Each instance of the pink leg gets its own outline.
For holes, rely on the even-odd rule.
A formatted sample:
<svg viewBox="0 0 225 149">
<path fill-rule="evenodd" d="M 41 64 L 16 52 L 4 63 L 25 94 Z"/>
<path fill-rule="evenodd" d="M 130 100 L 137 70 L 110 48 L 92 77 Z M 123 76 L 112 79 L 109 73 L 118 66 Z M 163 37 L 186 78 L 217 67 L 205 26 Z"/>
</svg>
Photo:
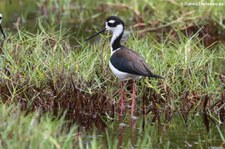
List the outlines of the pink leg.
<svg viewBox="0 0 225 149">
<path fill-rule="evenodd" d="M 120 126 L 119 129 L 120 133 L 119 131 L 119 148 L 122 149 L 123 141 L 123 136 L 124 126 Z M 122 118 L 120 118 L 120 123 L 122 123 Z"/>
<path fill-rule="evenodd" d="M 120 86 L 120 116 L 124 115 L 123 114 L 124 106 L 124 99 L 123 86 L 123 84 L 124 86 L 123 81 L 121 81 Z"/>
<path fill-rule="evenodd" d="M 133 148 L 134 146 L 134 138 L 135 140 L 134 135 L 134 127 L 135 129 L 134 124 L 134 119 L 132 117 L 130 121 L 131 129 L 131 141 Z"/>
<path fill-rule="evenodd" d="M 133 79 L 132 88 L 132 98 L 131 111 L 131 118 L 135 117 L 134 116 L 134 106 L 135 102 L 134 98 L 135 94 L 135 82 Z"/>
</svg>

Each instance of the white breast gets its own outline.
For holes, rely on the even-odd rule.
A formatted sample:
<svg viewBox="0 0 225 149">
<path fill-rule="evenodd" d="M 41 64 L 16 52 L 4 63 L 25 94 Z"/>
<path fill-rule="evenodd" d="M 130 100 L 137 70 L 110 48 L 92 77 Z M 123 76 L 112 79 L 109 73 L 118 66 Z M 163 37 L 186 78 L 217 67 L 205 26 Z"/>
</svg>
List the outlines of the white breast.
<svg viewBox="0 0 225 149">
<path fill-rule="evenodd" d="M 109 66 L 112 71 L 116 76 L 117 77 L 122 81 L 127 79 L 131 79 L 135 80 L 141 78 L 141 76 L 127 73 L 126 72 L 122 72 L 117 69 L 112 65 L 110 61 L 109 62 Z"/>
</svg>

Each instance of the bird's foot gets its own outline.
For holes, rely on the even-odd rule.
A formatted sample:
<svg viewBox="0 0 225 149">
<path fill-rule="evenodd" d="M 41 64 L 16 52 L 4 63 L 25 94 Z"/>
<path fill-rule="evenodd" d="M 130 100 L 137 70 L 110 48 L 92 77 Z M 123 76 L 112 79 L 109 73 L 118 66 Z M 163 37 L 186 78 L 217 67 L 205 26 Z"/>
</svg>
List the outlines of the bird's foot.
<svg viewBox="0 0 225 149">
<path fill-rule="evenodd" d="M 139 118 L 135 116 L 131 116 L 131 119 L 136 120 Z"/>
</svg>

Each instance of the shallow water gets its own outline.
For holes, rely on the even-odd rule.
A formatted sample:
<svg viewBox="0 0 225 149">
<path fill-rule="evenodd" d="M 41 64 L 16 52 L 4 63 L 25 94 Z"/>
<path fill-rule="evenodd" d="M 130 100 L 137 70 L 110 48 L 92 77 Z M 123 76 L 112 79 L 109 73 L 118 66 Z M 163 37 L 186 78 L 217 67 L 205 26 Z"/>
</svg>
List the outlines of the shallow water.
<svg viewBox="0 0 225 149">
<path fill-rule="evenodd" d="M 129 115 L 121 120 L 114 121 L 106 130 L 114 139 L 117 138 L 118 140 L 118 146 L 126 146 L 129 141 L 133 144 L 133 147 L 136 147 L 140 138 L 145 139 L 145 135 L 150 135 L 149 141 L 151 141 L 153 148 L 165 148 L 165 142 L 170 141 L 170 148 L 178 148 L 176 147 L 185 148 L 198 148 L 200 144 L 205 148 L 212 147 L 222 147 L 223 143 L 219 135 L 216 125 L 212 125 L 208 133 L 206 129 L 203 124 L 202 120 L 200 116 L 196 116 L 186 127 L 183 121 L 181 116 L 174 117 L 170 123 L 159 123 L 158 120 L 155 124 L 151 123 L 152 118 L 151 115 L 147 115 L 145 119 L 145 125 L 143 129 L 143 117 L 139 116 L 136 120 L 130 120 Z M 107 138 L 104 134 L 99 137 Z M 221 126 L 220 129 L 223 130 L 225 126 Z M 104 141 L 107 142 L 107 140 Z"/>
<path fill-rule="evenodd" d="M 26 30 L 31 31 L 35 29 L 36 27 L 34 22 L 36 22 L 36 14 L 38 10 L 36 5 L 35 2 L 35 1 L 28 0 L 20 1 L 7 0 L 3 0 L 1 1 L 0 2 L 0 12 L 2 13 L 3 17 L 3 22 L 2 22 L 4 29 L 8 30 L 8 31 L 12 32 L 17 30 L 17 25 L 19 22 L 20 26 L 21 27 L 26 28 Z M 27 9 L 24 9 L 25 8 Z"/>
</svg>

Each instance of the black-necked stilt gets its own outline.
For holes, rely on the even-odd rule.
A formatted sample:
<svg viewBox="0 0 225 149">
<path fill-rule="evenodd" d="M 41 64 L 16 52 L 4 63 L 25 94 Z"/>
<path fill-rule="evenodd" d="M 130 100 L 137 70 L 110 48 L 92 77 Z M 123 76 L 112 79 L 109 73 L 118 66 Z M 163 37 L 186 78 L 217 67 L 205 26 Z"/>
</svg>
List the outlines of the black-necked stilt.
<svg viewBox="0 0 225 149">
<path fill-rule="evenodd" d="M 1 25 L 2 21 L 2 14 L 0 12 L 0 30 L 2 33 L 5 40 L 5 34 L 4 33 Z"/>
<path fill-rule="evenodd" d="M 123 113 L 124 105 L 123 83 L 124 79 L 131 79 L 133 80 L 132 87 L 132 97 L 131 112 L 131 116 L 133 119 L 134 110 L 134 106 L 135 86 L 135 80 L 136 80 L 143 76 L 146 77 L 150 77 L 163 79 L 163 77 L 155 74 L 153 73 L 152 72 L 145 61 L 142 56 L 141 56 L 136 52 L 131 50 L 120 43 L 122 36 L 124 32 L 124 22 L 119 18 L 115 16 L 111 16 L 109 17 L 108 17 L 105 23 L 105 28 L 99 32 L 88 38 L 86 41 L 108 30 L 112 32 L 112 36 L 110 44 L 111 51 L 111 55 L 109 63 L 110 68 L 115 75 L 119 78 L 121 82 L 120 85 L 120 94 L 121 92 L 120 101 L 120 109 L 121 107 L 120 115 L 124 114 Z"/>
</svg>

